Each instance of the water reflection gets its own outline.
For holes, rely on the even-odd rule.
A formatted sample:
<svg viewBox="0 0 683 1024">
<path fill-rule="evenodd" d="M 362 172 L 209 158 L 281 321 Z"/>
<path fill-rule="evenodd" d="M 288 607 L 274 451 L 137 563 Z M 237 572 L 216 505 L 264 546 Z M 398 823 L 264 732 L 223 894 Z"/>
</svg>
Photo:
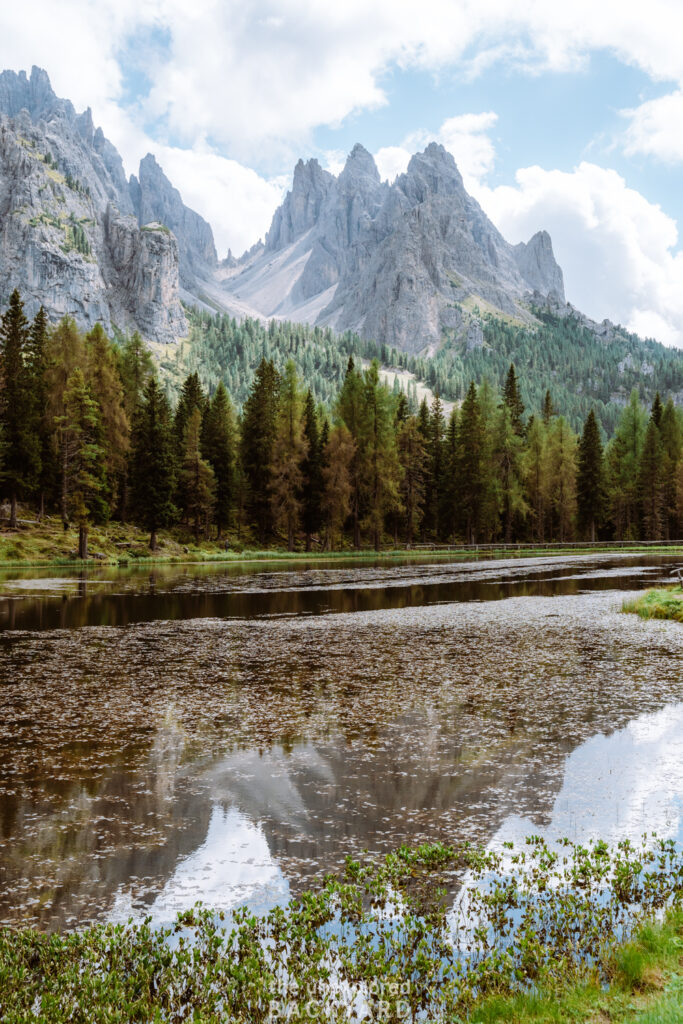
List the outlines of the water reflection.
<svg viewBox="0 0 683 1024">
<path fill-rule="evenodd" d="M 619 612 L 622 593 L 597 590 L 577 595 L 393 607 L 327 616 L 146 622 L 120 628 L 1 633 L 0 639 L 0 919 L 62 928 L 134 909 L 168 915 L 182 900 L 203 896 L 227 905 L 246 897 L 260 906 L 303 887 L 351 854 L 386 852 L 401 843 L 438 838 L 489 841 L 517 820 L 533 830 L 552 828 L 566 800 L 577 820 L 594 805 L 608 824 L 611 820 L 590 787 L 600 784 L 628 818 L 622 791 L 665 776 L 674 796 L 681 763 L 673 754 L 678 719 L 669 719 L 656 740 L 643 740 L 643 725 L 681 707 L 683 632 L 677 623 L 647 623 Z M 641 799 L 643 828 L 660 822 L 668 801 L 655 787 Z M 380 600 L 403 586 L 379 587 L 389 570 L 367 569 L 364 583 Z M 486 566 L 476 586 L 495 586 L 495 568 Z M 320 581 L 307 573 L 298 580 L 299 596 Z M 400 579 L 415 585 L 416 566 L 397 571 Z M 256 577 L 243 586 L 268 589 Z M 659 762 L 654 755 L 659 743 L 667 752 Z M 580 572 L 595 572 L 594 564 L 581 563 Z M 439 576 L 455 569 L 439 565 Z"/>
<path fill-rule="evenodd" d="M 245 618 L 356 612 L 454 602 L 501 600 L 513 596 L 554 596 L 580 593 L 588 590 L 627 589 L 645 586 L 667 577 L 675 563 L 670 558 L 659 556 L 644 557 L 613 555 L 520 559 L 480 562 L 443 561 L 428 565 L 353 565 L 343 568 L 311 567 L 275 572 L 267 567 L 237 574 L 235 566 L 165 566 L 143 571 L 94 570 L 68 576 L 52 577 L 44 571 L 32 577 L 24 574 L 0 582 L 0 630 L 44 630 L 78 628 L 88 626 L 124 626 L 142 622 L 199 618 Z"/>
</svg>

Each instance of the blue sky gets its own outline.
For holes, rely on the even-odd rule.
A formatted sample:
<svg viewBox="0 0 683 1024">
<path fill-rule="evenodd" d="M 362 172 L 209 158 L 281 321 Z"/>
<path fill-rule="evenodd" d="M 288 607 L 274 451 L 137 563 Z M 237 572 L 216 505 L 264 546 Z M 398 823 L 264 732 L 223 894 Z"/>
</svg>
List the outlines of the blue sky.
<svg viewBox="0 0 683 1024">
<path fill-rule="evenodd" d="M 0 14 L 0 65 L 18 70 L 36 64 L 48 70 L 55 90 L 81 108 L 90 105 L 96 122 L 121 151 L 129 174 L 151 149 L 187 202 L 212 222 L 220 254 L 242 251 L 263 235 L 290 181 L 296 158 L 314 156 L 334 171 L 357 140 L 375 154 L 381 172 L 389 177 L 403 168 L 411 154 L 435 138 L 451 149 L 469 188 L 506 237 L 517 243 L 542 227 L 550 231 L 570 301 L 597 319 L 607 317 L 670 344 L 683 345 L 683 260 L 677 231 L 683 220 L 683 5 L 677 0 L 650 0 L 647 6 L 627 0 L 575 0 L 565 8 L 547 0 L 410 0 L 347 0 L 336 8 L 321 0 L 193 0 L 107 0 L 29 0 Z"/>
</svg>

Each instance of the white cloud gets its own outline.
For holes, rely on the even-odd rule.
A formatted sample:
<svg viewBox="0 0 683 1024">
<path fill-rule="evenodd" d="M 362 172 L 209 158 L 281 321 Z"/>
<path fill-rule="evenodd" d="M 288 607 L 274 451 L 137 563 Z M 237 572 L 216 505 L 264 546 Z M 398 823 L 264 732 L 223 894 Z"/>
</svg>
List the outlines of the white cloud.
<svg viewBox="0 0 683 1024">
<path fill-rule="evenodd" d="M 434 141 L 441 143 L 453 156 L 463 177 L 466 187 L 470 189 L 493 169 L 495 158 L 494 145 L 488 134 L 497 122 L 497 116 L 493 111 L 477 114 L 471 113 L 455 116 L 444 121 L 437 133 L 419 132 L 412 133 L 404 139 L 400 146 L 383 147 L 374 155 L 381 177 L 391 181 L 399 174 L 404 172 L 412 155 Z"/>
<path fill-rule="evenodd" d="M 289 179 L 281 178 L 267 180 L 259 176 L 254 170 L 212 152 L 188 150 L 151 144 L 152 151 L 169 179 L 180 191 L 184 202 L 207 219 L 212 226 L 219 256 L 224 256 L 230 246 L 234 255 L 239 255 L 267 232 L 275 209 L 283 199 Z"/>
<path fill-rule="evenodd" d="M 677 91 L 644 103 L 634 109 L 622 111 L 623 115 L 628 118 L 629 124 L 624 136 L 624 148 L 627 155 L 642 154 L 654 156 L 667 162 L 683 162 L 683 134 L 680 129 L 683 122 L 683 89 Z"/>
<path fill-rule="evenodd" d="M 481 185 L 475 190 L 476 198 L 510 242 L 526 241 L 538 228 L 546 228 L 552 236 L 556 258 L 564 270 L 566 293 L 572 303 L 596 319 L 607 317 L 639 333 L 653 336 L 664 343 L 683 346 L 683 253 L 676 250 L 678 235 L 676 222 L 630 187 L 617 172 L 584 162 L 570 173 L 531 167 L 517 171 L 516 185 L 491 189 Z"/>
</svg>

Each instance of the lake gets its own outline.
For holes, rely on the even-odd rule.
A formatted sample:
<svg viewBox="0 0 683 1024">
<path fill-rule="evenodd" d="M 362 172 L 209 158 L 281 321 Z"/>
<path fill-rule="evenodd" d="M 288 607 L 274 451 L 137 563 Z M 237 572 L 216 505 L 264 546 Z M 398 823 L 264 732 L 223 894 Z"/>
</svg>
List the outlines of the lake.
<svg viewBox="0 0 683 1024">
<path fill-rule="evenodd" d="M 683 629 L 675 622 L 645 621 L 619 611 L 626 595 L 667 578 L 676 564 L 671 558 L 613 554 L 463 563 L 446 558 L 412 562 L 195 565 L 73 573 L 58 569 L 0 574 L 0 920 L 53 929 L 147 913 L 164 922 L 198 899 L 226 911 L 245 902 L 262 911 L 298 892 L 352 855 L 385 853 L 405 842 L 470 839 L 494 845 L 530 834 L 611 840 L 654 830 L 683 840 Z"/>
</svg>

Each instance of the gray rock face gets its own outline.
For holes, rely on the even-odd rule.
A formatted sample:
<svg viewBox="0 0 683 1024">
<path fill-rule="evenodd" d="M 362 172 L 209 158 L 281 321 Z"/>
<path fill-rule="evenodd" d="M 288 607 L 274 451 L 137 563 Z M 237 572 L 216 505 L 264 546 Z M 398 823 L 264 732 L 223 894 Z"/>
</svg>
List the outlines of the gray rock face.
<svg viewBox="0 0 683 1024">
<path fill-rule="evenodd" d="M 133 207 L 141 227 L 150 223 L 160 223 L 170 229 L 178 240 L 181 281 L 186 288 L 191 289 L 195 286 L 197 277 L 203 277 L 217 266 L 217 256 L 211 227 L 201 216 L 184 205 L 179 191 L 173 187 L 152 154 L 148 154 L 141 162 L 138 177 L 132 176 L 130 182 L 130 193 Z"/>
<path fill-rule="evenodd" d="M 447 331 L 461 338 L 465 344 L 477 345 L 479 334 L 468 330 L 477 306 L 530 322 L 527 300 L 533 291 L 564 303 L 563 274 L 555 261 L 548 233 L 540 232 L 527 243 L 514 247 L 505 240 L 467 191 L 452 157 L 441 145 L 433 144 L 412 158 L 406 172 L 391 185 L 381 180 L 372 156 L 362 146 L 356 145 L 337 179 L 320 168 L 316 160 L 297 164 L 292 190 L 274 216 L 264 252 L 242 260 L 240 267 L 222 282 L 225 293 L 251 305 L 262 316 L 284 315 L 359 333 L 410 352 L 433 351 Z"/>
<path fill-rule="evenodd" d="M 138 329 L 149 340 L 171 343 L 188 332 L 179 296 L 181 267 L 192 282 L 196 273 L 211 273 L 216 261 L 211 229 L 201 217 L 186 208 L 151 155 L 142 161 L 139 179 L 127 181 L 120 155 L 93 122 L 90 109 L 78 115 L 69 101 L 56 98 L 45 72 L 34 67 L 30 76 L 6 71 L 0 74 L 0 306 L 4 305 L 14 287 L 20 290 L 30 316 L 43 304 L 52 319 L 69 314 L 87 329 L 99 320 L 105 328 Z"/>
</svg>

